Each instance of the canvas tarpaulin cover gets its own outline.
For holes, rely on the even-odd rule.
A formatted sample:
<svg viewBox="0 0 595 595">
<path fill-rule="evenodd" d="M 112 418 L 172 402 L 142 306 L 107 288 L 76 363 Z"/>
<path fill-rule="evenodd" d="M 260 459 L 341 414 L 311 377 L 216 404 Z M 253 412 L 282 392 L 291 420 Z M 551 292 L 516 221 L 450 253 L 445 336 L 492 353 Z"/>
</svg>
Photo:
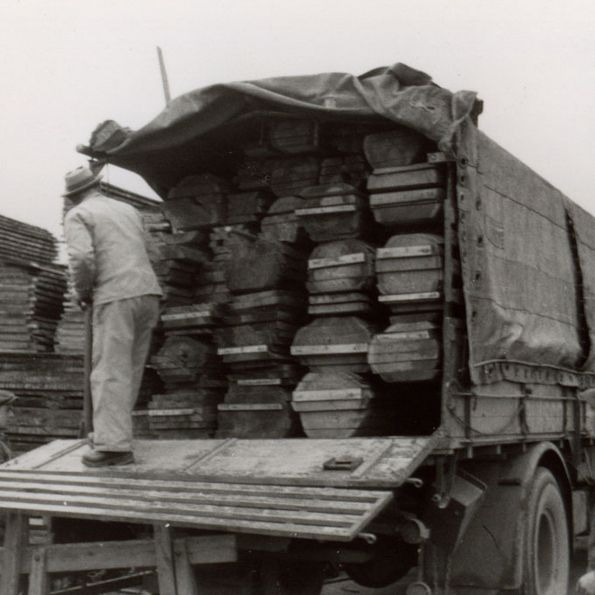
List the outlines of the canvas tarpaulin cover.
<svg viewBox="0 0 595 595">
<path fill-rule="evenodd" d="M 434 84 L 428 75 L 401 64 L 382 67 L 359 76 L 341 73 L 330 73 L 219 84 L 192 91 L 175 98 L 157 117 L 135 132 L 122 127 L 105 142 L 101 134 L 101 124 L 85 152 L 95 157 L 138 173 L 162 196 L 185 175 L 196 173 L 196 156 L 205 156 L 213 142 L 215 132 L 241 116 L 264 110 L 306 114 L 312 117 L 337 117 L 351 119 L 371 118 L 384 119 L 415 129 L 438 143 L 445 151 L 450 151 L 456 129 L 475 107 L 476 94 L 468 91 L 453 93 Z"/>
<path fill-rule="evenodd" d="M 495 362 L 515 362 L 571 370 L 595 372 L 594 357 L 590 353 L 594 341 L 595 315 L 591 307 L 595 293 L 595 220 L 525 165 L 474 127 L 465 125 L 460 132 L 458 184 L 459 230 L 469 336 L 471 373 L 476 383 L 487 381 L 480 368 Z"/>
</svg>

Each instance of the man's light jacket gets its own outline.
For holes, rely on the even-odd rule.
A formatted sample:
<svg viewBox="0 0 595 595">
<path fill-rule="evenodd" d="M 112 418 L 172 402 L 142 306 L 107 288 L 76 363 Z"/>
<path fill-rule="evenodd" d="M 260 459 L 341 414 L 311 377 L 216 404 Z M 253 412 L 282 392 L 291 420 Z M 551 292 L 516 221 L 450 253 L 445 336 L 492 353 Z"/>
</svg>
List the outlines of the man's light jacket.
<svg viewBox="0 0 595 595">
<path fill-rule="evenodd" d="M 163 295 L 147 254 L 141 217 L 134 207 L 106 197 L 95 191 L 67 213 L 64 225 L 65 236 L 68 248 L 70 268 L 75 290 L 82 301 L 93 300 L 95 305 L 144 295 Z"/>
</svg>

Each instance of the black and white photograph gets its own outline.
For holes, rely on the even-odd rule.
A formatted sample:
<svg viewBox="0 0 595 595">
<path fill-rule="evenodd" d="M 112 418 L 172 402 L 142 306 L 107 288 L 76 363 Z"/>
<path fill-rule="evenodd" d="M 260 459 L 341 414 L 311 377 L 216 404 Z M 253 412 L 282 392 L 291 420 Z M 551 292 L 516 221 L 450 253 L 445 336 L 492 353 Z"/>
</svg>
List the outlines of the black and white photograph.
<svg viewBox="0 0 595 595">
<path fill-rule="evenodd" d="M 595 6 L 585 0 L 168 0 L 0 0 L 0 595 L 595 595 Z"/>
</svg>

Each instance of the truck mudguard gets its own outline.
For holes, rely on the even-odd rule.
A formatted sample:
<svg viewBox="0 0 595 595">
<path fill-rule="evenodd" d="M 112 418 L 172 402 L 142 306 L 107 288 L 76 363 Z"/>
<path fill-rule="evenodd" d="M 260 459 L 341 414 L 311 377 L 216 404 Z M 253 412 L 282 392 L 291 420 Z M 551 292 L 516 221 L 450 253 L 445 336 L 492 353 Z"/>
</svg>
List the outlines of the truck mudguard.
<svg viewBox="0 0 595 595">
<path fill-rule="evenodd" d="M 538 466 L 546 466 L 556 477 L 566 500 L 568 517 L 571 523 L 570 504 L 571 493 L 570 479 L 563 456 L 553 443 L 543 442 L 532 446 L 525 454 L 512 458 L 507 464 L 482 462 L 471 466 L 469 470 L 488 485 L 485 498 L 460 543 L 452 555 L 452 587 L 492 589 L 499 588 L 507 590 L 520 589 L 523 580 L 524 528 L 525 518 L 528 514 L 527 503 L 530 484 Z"/>
</svg>

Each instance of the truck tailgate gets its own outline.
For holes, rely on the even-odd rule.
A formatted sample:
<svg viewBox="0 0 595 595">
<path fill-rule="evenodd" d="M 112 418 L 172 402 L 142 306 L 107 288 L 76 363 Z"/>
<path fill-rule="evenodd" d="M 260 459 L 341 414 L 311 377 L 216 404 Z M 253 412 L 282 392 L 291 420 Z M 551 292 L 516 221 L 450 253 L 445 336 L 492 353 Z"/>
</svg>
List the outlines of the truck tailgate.
<svg viewBox="0 0 595 595">
<path fill-rule="evenodd" d="M 424 437 L 389 437 L 334 439 L 278 439 L 256 440 L 227 439 L 187 440 L 138 440 L 135 446 L 135 464 L 91 471 L 81 463 L 81 456 L 88 447 L 84 441 L 58 440 L 31 451 L 0 466 L 0 470 L 32 470 L 89 474 L 131 475 L 150 478 L 198 479 L 206 481 L 303 486 L 373 488 L 395 488 L 400 486 L 417 468 L 436 445 L 439 434 Z"/>
<path fill-rule="evenodd" d="M 58 440 L 0 465 L 0 509 L 60 516 L 143 523 L 165 523 L 202 529 L 327 540 L 351 541 L 392 499 L 392 490 L 405 480 L 434 442 L 432 438 L 364 438 L 344 440 L 208 440 L 142 441 L 137 444 L 135 465 L 89 470 L 79 460 L 87 447 L 84 441 Z"/>
</svg>

